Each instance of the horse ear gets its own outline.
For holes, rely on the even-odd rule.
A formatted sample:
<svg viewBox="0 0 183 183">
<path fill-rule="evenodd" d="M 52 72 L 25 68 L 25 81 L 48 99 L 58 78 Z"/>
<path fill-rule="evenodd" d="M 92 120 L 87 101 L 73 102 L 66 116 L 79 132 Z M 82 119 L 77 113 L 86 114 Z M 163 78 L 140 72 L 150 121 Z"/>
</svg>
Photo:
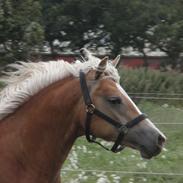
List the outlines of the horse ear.
<svg viewBox="0 0 183 183">
<path fill-rule="evenodd" d="M 121 56 L 119 55 L 112 61 L 112 65 L 115 67 L 117 67 L 119 65 Z"/>
<path fill-rule="evenodd" d="M 86 48 L 82 48 L 81 50 L 80 48 L 81 57 L 85 58 L 83 59 L 86 60 L 87 62 L 87 59 L 88 61 L 91 54 Z"/>
<path fill-rule="evenodd" d="M 107 65 L 108 59 L 109 59 L 107 55 L 106 57 L 103 58 L 100 62 L 97 68 L 96 75 L 95 74 L 95 79 L 98 79 L 105 70 Z"/>
</svg>

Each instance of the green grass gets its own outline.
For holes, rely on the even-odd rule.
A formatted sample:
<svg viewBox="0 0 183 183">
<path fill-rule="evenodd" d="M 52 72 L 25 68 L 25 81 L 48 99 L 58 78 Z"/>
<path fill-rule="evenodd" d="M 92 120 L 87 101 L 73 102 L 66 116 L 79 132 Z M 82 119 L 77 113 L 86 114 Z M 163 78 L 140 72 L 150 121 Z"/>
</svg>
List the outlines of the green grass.
<svg viewBox="0 0 183 183">
<path fill-rule="evenodd" d="M 148 175 L 138 174 L 140 175 L 115 172 L 102 172 L 102 170 L 111 171 L 143 172 L 161 172 L 166 173 L 170 172 L 175 173 L 183 173 L 183 125 L 167 125 L 157 124 L 158 128 L 160 128 L 166 135 L 168 139 L 167 141 L 166 148 L 167 150 L 162 152 L 159 156 L 154 158 L 151 160 L 145 160 L 140 157 L 139 152 L 135 151 L 131 149 L 126 149 L 120 153 L 116 154 L 111 153 L 106 151 L 100 147 L 94 144 L 90 144 L 83 138 L 78 139 L 71 152 L 67 160 L 64 165 L 63 169 L 71 169 L 77 171 L 62 171 L 62 181 L 66 183 L 124 183 L 144 183 L 142 182 L 151 183 L 183 183 L 183 176 L 161 175 Z M 183 108 L 177 108 L 173 106 L 166 106 L 168 105 L 161 106 L 158 104 L 146 102 L 142 102 L 138 104 L 142 111 L 146 112 L 149 115 L 150 119 L 156 123 L 164 123 L 168 122 L 172 123 L 183 123 Z M 78 172 L 79 169 L 88 170 L 96 170 L 91 172 L 86 171 Z"/>
</svg>

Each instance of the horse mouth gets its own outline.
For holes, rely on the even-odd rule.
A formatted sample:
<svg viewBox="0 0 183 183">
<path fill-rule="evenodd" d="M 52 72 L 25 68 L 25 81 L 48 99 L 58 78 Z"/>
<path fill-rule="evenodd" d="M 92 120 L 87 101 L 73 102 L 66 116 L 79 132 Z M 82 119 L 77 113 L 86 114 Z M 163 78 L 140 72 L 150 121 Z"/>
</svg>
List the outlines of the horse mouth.
<svg viewBox="0 0 183 183">
<path fill-rule="evenodd" d="M 162 146 L 159 146 L 159 145 L 154 148 L 153 150 L 149 150 L 146 146 L 142 145 L 132 144 L 127 144 L 127 146 L 131 148 L 139 151 L 142 158 L 147 159 L 151 159 L 151 158 L 156 156 L 161 152 L 162 148 Z"/>
<path fill-rule="evenodd" d="M 140 153 L 142 158 L 147 159 L 151 159 L 151 158 L 156 156 L 161 152 L 162 148 L 163 147 L 157 146 L 153 152 L 149 151 L 145 146 L 141 146 L 140 149 Z"/>
<path fill-rule="evenodd" d="M 150 159 L 154 156 L 153 155 L 145 152 L 141 150 L 140 153 L 142 158 L 146 159 Z"/>
</svg>

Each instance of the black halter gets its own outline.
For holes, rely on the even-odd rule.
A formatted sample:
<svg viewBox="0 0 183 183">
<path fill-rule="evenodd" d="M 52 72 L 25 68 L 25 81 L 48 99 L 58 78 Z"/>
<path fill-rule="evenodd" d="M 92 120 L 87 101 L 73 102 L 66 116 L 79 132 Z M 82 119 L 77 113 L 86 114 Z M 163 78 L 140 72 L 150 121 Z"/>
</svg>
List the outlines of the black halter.
<svg viewBox="0 0 183 183">
<path fill-rule="evenodd" d="M 103 147 L 105 149 L 116 153 L 124 149 L 125 146 L 120 145 L 124 137 L 128 132 L 129 128 L 131 128 L 136 125 L 148 117 L 144 114 L 139 115 L 139 116 L 132 120 L 126 123 L 125 125 L 118 122 L 108 116 L 96 108 L 94 104 L 92 102 L 87 85 L 85 76 L 84 72 L 80 71 L 80 83 L 83 96 L 86 107 L 86 111 L 85 130 L 85 135 L 88 142 L 92 143 L 96 143 Z M 115 127 L 118 130 L 119 134 L 114 144 L 111 149 L 109 149 L 101 144 L 100 142 L 96 141 L 96 138 L 91 134 L 90 129 L 91 122 L 93 114 L 103 119 L 108 123 Z"/>
</svg>

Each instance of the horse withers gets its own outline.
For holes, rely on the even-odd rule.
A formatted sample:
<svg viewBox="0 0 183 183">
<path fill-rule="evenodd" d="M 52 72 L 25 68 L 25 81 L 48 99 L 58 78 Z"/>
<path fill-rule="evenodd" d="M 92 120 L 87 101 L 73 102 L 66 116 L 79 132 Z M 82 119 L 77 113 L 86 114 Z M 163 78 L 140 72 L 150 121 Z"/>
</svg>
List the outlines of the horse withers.
<svg viewBox="0 0 183 183">
<path fill-rule="evenodd" d="M 100 138 L 105 140 L 115 142 L 110 151 L 119 152 L 125 147 L 129 147 L 139 150 L 143 158 L 149 159 L 159 154 L 161 151 L 166 138 L 153 124 L 137 107 L 129 97 L 119 83 L 119 75 L 115 67 L 116 67 L 119 61 L 119 56 L 111 62 L 107 57 L 101 60 L 95 57 L 87 50 L 83 49 L 84 58 L 88 61 L 77 61 L 72 64 L 62 61 L 56 62 L 56 61 L 33 63 L 26 63 L 22 62 L 11 65 L 15 69 L 2 79 L 7 85 L 1 92 L 0 99 L 0 182 L 5 183 L 43 183 L 60 183 L 60 169 L 76 139 L 81 136 L 86 135 L 87 141 L 98 143 L 95 139 Z"/>
</svg>

